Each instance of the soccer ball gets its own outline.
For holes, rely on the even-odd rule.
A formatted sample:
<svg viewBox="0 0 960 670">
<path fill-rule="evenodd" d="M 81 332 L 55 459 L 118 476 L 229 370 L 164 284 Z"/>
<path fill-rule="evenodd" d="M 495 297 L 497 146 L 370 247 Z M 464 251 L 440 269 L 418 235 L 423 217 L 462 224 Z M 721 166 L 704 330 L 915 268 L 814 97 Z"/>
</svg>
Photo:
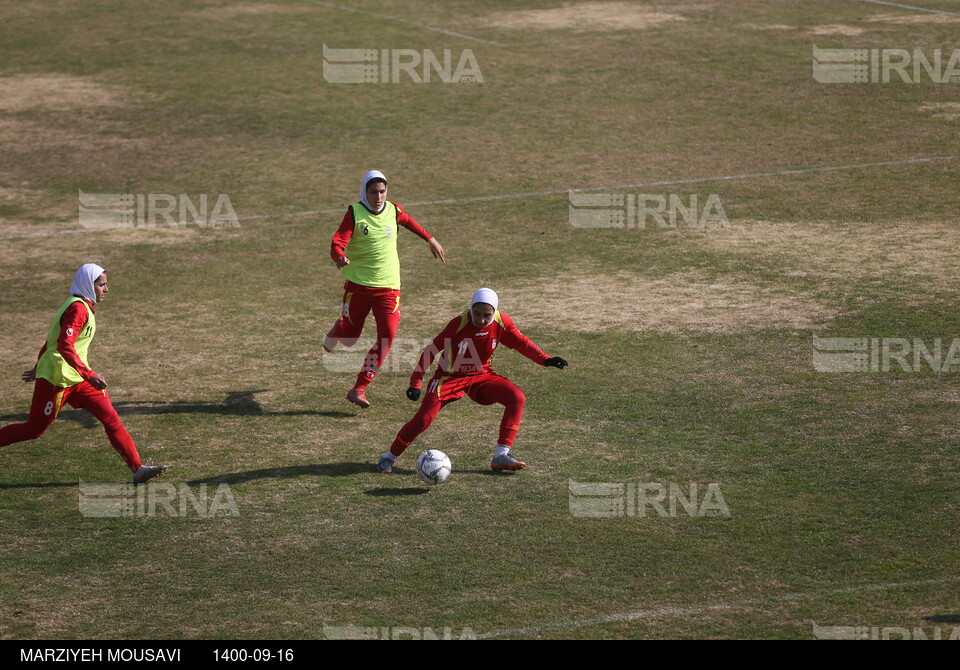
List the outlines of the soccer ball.
<svg viewBox="0 0 960 670">
<path fill-rule="evenodd" d="M 416 470 L 418 475 L 421 480 L 428 484 L 434 485 L 443 483 L 449 476 L 451 472 L 451 462 L 448 456 L 444 453 L 435 449 L 424 451 L 418 458 L 416 464 Z"/>
</svg>

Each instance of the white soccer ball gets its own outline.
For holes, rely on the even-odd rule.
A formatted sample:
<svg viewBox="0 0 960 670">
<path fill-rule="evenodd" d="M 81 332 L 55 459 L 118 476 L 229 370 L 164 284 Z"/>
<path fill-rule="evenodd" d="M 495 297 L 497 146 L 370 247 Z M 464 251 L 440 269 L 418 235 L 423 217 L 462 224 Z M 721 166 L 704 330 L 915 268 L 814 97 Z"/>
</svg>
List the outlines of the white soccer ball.
<svg viewBox="0 0 960 670">
<path fill-rule="evenodd" d="M 426 483 L 433 485 L 440 484 L 447 480 L 452 470 L 451 462 L 448 456 L 441 451 L 434 449 L 423 452 L 418 458 L 416 464 L 417 473 L 420 479 Z"/>
</svg>

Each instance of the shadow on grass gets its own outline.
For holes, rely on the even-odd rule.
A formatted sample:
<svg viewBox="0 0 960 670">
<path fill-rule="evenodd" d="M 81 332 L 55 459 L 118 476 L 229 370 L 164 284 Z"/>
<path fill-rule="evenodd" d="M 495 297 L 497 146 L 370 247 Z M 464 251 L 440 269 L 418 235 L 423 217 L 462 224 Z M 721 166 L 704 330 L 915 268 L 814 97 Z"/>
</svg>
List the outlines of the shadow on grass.
<svg viewBox="0 0 960 670">
<path fill-rule="evenodd" d="M 459 470 L 455 470 L 451 473 L 454 475 L 458 473 L 463 474 L 471 474 L 501 477 L 516 476 L 520 471 L 499 471 L 488 468 L 486 469 L 475 469 L 469 470 L 463 469 Z"/>
<path fill-rule="evenodd" d="M 349 476 L 364 473 L 375 472 L 375 464 L 369 463 L 335 463 L 273 468 L 222 474 L 186 482 L 189 485 L 212 484 L 236 484 L 265 479 L 286 479 L 307 476 L 321 476 L 334 477 Z"/>
<path fill-rule="evenodd" d="M 351 418 L 357 416 L 356 412 L 306 410 L 265 411 L 254 396 L 270 389 L 229 392 L 222 403 L 201 402 L 123 401 L 113 403 L 120 417 L 171 414 L 203 414 L 233 416 L 260 416 L 267 417 L 290 416 L 317 416 L 331 418 Z M 77 422 L 88 428 L 99 428 L 99 422 L 87 412 L 82 410 L 72 411 L 68 404 L 57 420 Z M 0 416 L 0 426 L 10 423 L 21 423 L 27 421 L 28 414 Z"/>
<path fill-rule="evenodd" d="M 330 463 L 288 467 L 272 468 L 221 474 L 185 482 L 188 486 L 197 486 L 203 484 L 238 484 L 265 479 L 287 479 L 308 476 L 342 477 L 365 473 L 374 473 L 376 469 L 374 463 Z M 76 487 L 78 482 L 41 482 L 39 483 L 22 483 L 0 484 L 0 490 L 13 489 Z M 366 490 L 365 495 L 376 496 L 407 495 L 418 495 L 428 492 L 431 488 L 386 488 Z M 478 469 L 457 471 L 463 474 L 476 474 L 492 476 L 511 476 L 517 473 Z M 960 623 L 960 615 L 943 615 L 941 623 Z M 414 474 L 413 470 L 398 469 L 394 469 L 394 475 Z M 939 621 L 938 617 L 927 617 L 928 621 Z"/>
<path fill-rule="evenodd" d="M 943 615 L 936 615 L 924 617 L 924 620 L 933 623 L 960 624 L 960 614 L 945 614 Z"/>
<path fill-rule="evenodd" d="M 0 484 L 0 490 L 11 489 L 51 488 L 64 487 L 78 487 L 78 482 L 75 481 L 71 482 L 55 482 L 33 483 Z"/>
<path fill-rule="evenodd" d="M 363 492 L 367 495 L 375 497 L 396 496 L 423 495 L 421 494 L 429 493 L 431 489 L 419 487 L 421 488 L 393 488 L 373 489 Z"/>
</svg>

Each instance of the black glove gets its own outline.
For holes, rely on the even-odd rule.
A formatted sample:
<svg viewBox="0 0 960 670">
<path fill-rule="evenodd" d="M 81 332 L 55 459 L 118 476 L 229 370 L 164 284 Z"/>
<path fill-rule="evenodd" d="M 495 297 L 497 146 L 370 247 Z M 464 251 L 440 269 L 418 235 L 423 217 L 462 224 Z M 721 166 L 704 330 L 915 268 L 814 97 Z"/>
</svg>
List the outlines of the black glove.
<svg viewBox="0 0 960 670">
<path fill-rule="evenodd" d="M 569 365 L 567 361 L 560 357 L 552 357 L 545 361 L 545 366 L 550 367 L 555 367 L 559 369 L 563 369 Z"/>
<path fill-rule="evenodd" d="M 414 388 L 412 387 L 407 389 L 406 395 L 410 400 L 415 402 L 419 400 L 421 395 L 421 388 Z"/>
</svg>

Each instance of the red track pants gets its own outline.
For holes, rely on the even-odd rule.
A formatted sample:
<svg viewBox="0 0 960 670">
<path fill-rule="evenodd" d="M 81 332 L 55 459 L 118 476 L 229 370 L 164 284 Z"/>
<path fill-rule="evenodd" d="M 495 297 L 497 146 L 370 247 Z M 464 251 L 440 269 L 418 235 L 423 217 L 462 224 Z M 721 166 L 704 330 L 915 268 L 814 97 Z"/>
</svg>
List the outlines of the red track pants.
<svg viewBox="0 0 960 670">
<path fill-rule="evenodd" d="M 377 329 L 377 339 L 367 355 L 357 379 L 356 388 L 364 388 L 375 378 L 395 339 L 401 317 L 400 302 L 400 291 L 395 289 L 376 289 L 347 282 L 343 301 L 342 316 L 334 325 L 332 336 L 345 346 L 350 347 L 356 344 L 363 330 L 365 320 L 371 311 L 374 315 Z"/>
<path fill-rule="evenodd" d="M 102 423 L 111 444 L 132 471 L 140 467 L 141 463 L 134 441 L 123 425 L 118 414 L 112 404 L 106 390 L 97 390 L 86 381 L 71 387 L 64 388 L 56 387 L 46 380 L 39 378 L 35 381 L 34 394 L 27 423 L 12 424 L 0 429 L 0 447 L 40 437 L 56 419 L 65 402 L 76 408 L 86 410 Z"/>
<path fill-rule="evenodd" d="M 501 422 L 498 444 L 511 447 L 516 437 L 522 417 L 526 397 L 518 387 L 507 379 L 491 371 L 479 374 L 455 377 L 436 377 L 428 384 L 425 395 L 419 409 L 411 420 L 401 428 L 390 449 L 391 453 L 398 457 L 423 432 L 429 427 L 444 407 L 466 395 L 479 404 L 483 405 L 500 404 L 505 408 Z"/>
</svg>

